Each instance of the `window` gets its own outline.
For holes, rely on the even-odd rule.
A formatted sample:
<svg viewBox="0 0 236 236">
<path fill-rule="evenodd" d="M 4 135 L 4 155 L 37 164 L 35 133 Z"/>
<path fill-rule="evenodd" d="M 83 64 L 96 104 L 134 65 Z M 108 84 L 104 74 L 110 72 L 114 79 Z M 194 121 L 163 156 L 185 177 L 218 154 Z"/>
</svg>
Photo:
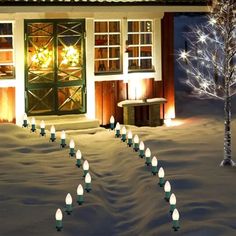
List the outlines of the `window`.
<svg viewBox="0 0 236 236">
<path fill-rule="evenodd" d="M 12 23 L 1 23 L 0 21 L 0 79 L 13 79 L 14 77 L 14 60 L 13 41 L 13 27 Z"/>
<path fill-rule="evenodd" d="M 128 68 L 130 72 L 135 71 L 142 71 L 154 70 L 152 61 L 153 53 L 153 44 L 152 21 L 148 20 L 143 20 L 145 21 L 128 21 L 128 39 L 127 43 L 128 49 Z"/>
<path fill-rule="evenodd" d="M 96 21 L 95 24 L 95 74 L 113 73 L 117 72 L 121 72 L 121 62 L 120 58 L 121 52 L 121 44 L 120 21 L 116 21 L 112 20 L 113 21 Z"/>
</svg>

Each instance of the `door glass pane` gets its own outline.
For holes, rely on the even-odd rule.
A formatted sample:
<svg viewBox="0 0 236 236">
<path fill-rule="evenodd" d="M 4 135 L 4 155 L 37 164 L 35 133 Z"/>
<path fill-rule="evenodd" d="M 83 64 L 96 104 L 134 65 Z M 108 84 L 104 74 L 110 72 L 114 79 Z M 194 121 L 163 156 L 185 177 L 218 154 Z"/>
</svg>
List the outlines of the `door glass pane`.
<svg viewBox="0 0 236 236">
<path fill-rule="evenodd" d="M 3 36 L 5 37 L 0 37 L 0 49 L 12 49 L 13 47 L 12 41 L 12 37 L 7 37 Z"/>
<path fill-rule="evenodd" d="M 0 35 L 12 35 L 13 34 L 12 29 L 12 23 L 0 23 Z"/>
<path fill-rule="evenodd" d="M 0 64 L 3 63 L 13 63 L 13 52 L 11 51 L 0 51 Z"/>
<path fill-rule="evenodd" d="M 50 112 L 54 110 L 54 100 L 55 98 L 54 93 L 52 88 L 42 88 L 40 89 L 29 90 L 28 93 L 28 112 L 31 114 L 38 114 L 43 113 Z"/>
<path fill-rule="evenodd" d="M 0 78 L 2 79 L 13 78 L 14 76 L 14 66 L 12 65 L 0 65 Z"/>
<path fill-rule="evenodd" d="M 71 87 L 68 87 L 58 88 L 58 109 L 61 111 L 81 110 L 83 107 L 83 99 L 82 87 L 80 86 L 75 86 Z"/>
</svg>

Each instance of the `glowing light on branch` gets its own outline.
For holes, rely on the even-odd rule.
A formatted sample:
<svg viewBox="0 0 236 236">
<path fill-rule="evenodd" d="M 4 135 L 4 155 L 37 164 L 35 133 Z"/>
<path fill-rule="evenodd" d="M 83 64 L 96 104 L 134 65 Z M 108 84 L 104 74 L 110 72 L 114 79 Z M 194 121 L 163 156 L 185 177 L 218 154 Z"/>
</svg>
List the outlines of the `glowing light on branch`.
<svg viewBox="0 0 236 236">
<path fill-rule="evenodd" d="M 52 58 L 52 51 L 48 50 L 47 48 L 43 47 L 44 48 L 40 48 L 36 49 L 36 51 L 34 55 L 33 55 L 31 59 L 33 63 L 37 64 L 40 67 L 44 68 L 48 68 L 51 62 Z"/>
<path fill-rule="evenodd" d="M 61 54 L 63 58 L 62 63 L 63 64 L 73 66 L 77 66 L 79 62 L 79 54 L 78 49 L 77 49 L 72 46 L 68 46 L 70 47 L 65 47 L 62 49 L 62 53 Z"/>
</svg>

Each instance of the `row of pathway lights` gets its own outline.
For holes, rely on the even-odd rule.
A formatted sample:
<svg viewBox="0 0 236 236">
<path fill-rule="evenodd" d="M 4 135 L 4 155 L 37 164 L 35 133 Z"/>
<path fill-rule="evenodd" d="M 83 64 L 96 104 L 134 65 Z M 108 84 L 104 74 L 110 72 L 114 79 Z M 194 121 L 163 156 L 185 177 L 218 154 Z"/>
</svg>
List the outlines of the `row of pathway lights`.
<svg viewBox="0 0 236 236">
<path fill-rule="evenodd" d="M 74 157 L 76 157 L 76 165 L 79 169 L 82 165 L 83 170 L 83 177 L 85 177 L 85 188 L 86 192 L 90 192 L 92 190 L 91 183 L 91 176 L 89 172 L 89 164 L 87 160 L 84 160 L 83 165 L 82 164 L 82 158 L 82 154 L 80 150 L 75 151 L 75 143 L 73 139 L 71 139 L 69 145 L 69 156 L 73 158 Z M 56 223 L 56 227 L 57 231 L 61 231 L 63 227 L 62 221 L 63 217 L 62 209 L 58 208 L 55 215 Z M 65 211 L 69 216 L 72 212 L 73 210 L 72 201 L 73 203 L 72 197 L 70 193 L 68 193 L 65 199 Z M 84 191 L 83 187 L 80 183 L 77 188 L 77 201 L 78 205 L 82 205 L 84 201 Z M 67 146 L 66 141 L 66 133 L 63 129 L 63 131 L 61 131 L 60 142 L 60 146 L 61 148 L 65 148 Z M 52 125 L 50 129 L 50 137 L 49 141 L 54 142 L 55 142 L 56 138 L 56 131 L 54 126 Z M 40 124 L 40 135 L 42 136 L 46 136 L 45 127 L 45 122 L 42 120 Z M 34 117 L 32 117 L 30 130 L 35 133 L 36 131 L 36 122 Z M 22 127 L 28 128 L 29 126 L 28 119 L 26 114 L 24 114 L 23 120 Z"/>
<path fill-rule="evenodd" d="M 180 227 L 179 222 L 179 213 L 176 207 L 176 197 L 174 193 L 171 193 L 171 186 L 169 181 L 165 181 L 164 176 L 165 178 L 165 173 L 163 167 L 159 167 L 159 171 L 157 170 L 158 162 L 157 158 L 154 155 L 152 159 L 151 158 L 151 150 L 147 147 L 145 151 L 145 146 L 143 142 L 144 141 L 139 141 L 139 139 L 138 135 L 133 136 L 131 131 L 128 131 L 128 134 L 126 138 L 126 136 L 127 132 L 125 126 L 121 127 L 118 121 L 115 126 L 115 120 L 113 116 L 111 116 L 110 121 L 110 128 L 111 130 L 115 130 L 115 137 L 117 138 L 121 138 L 122 143 L 123 142 L 127 142 L 128 147 L 133 147 L 134 151 L 139 153 L 139 157 L 141 158 L 145 158 L 145 163 L 148 167 L 149 166 L 151 165 L 151 170 L 153 175 L 154 175 L 158 174 L 159 180 L 159 185 L 160 187 L 164 187 L 165 196 L 165 200 L 170 203 L 170 208 L 169 212 L 170 212 L 172 216 L 173 226 L 174 231 L 178 231 Z"/>
</svg>

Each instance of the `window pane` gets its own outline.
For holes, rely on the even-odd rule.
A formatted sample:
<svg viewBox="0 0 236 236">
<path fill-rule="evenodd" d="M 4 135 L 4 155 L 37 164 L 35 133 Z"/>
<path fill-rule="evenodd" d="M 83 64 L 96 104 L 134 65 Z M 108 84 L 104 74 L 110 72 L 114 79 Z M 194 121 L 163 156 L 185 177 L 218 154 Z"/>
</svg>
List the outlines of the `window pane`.
<svg viewBox="0 0 236 236">
<path fill-rule="evenodd" d="M 131 57 L 139 57 L 139 47 L 129 47 L 128 50 L 128 56 Z"/>
<path fill-rule="evenodd" d="M 113 48 L 109 48 L 109 58 L 118 58 L 120 54 L 120 48 L 119 47 L 115 47 Z"/>
<path fill-rule="evenodd" d="M 152 60 L 150 59 L 141 59 L 141 69 L 152 69 Z"/>
<path fill-rule="evenodd" d="M 152 35 L 150 34 L 141 34 L 141 44 L 152 44 Z"/>
<path fill-rule="evenodd" d="M 109 60 L 109 71 L 115 71 L 120 70 L 120 60 Z"/>
<path fill-rule="evenodd" d="M 129 69 L 133 70 L 131 69 L 139 69 L 138 60 L 139 59 L 134 59 L 136 60 L 129 60 L 129 67 L 128 65 Z"/>
<path fill-rule="evenodd" d="M 152 32 L 152 26 L 151 21 L 142 21 L 141 23 L 140 21 L 140 25 L 141 27 L 140 32 Z"/>
<path fill-rule="evenodd" d="M 139 34 L 129 34 L 128 37 L 128 45 L 140 44 L 139 43 Z"/>
<path fill-rule="evenodd" d="M 102 45 L 107 45 L 108 43 L 108 35 L 95 35 L 95 45 L 99 45 L 97 46 Z"/>
<path fill-rule="evenodd" d="M 105 59 L 103 58 L 108 58 L 108 54 L 107 56 L 108 51 L 107 48 L 95 48 L 95 59 L 103 59 L 101 58 Z"/>
<path fill-rule="evenodd" d="M 116 35 L 109 35 L 109 44 L 112 45 L 120 45 L 120 35 L 118 34 L 114 34 Z"/>
<path fill-rule="evenodd" d="M 141 57 L 148 57 L 152 56 L 152 48 L 149 46 L 145 46 L 147 47 L 141 47 Z"/>
<path fill-rule="evenodd" d="M 108 32 L 107 22 L 95 22 L 95 32 L 100 32 L 98 33 L 103 32 Z"/>
<path fill-rule="evenodd" d="M 13 61 L 13 52 L 11 51 L 0 51 L 0 63 L 12 63 Z"/>
<path fill-rule="evenodd" d="M 118 21 L 113 21 L 115 22 L 109 22 L 109 32 L 120 32 L 120 25 Z"/>
<path fill-rule="evenodd" d="M 48 36 L 53 34 L 53 24 L 51 23 L 31 23 L 33 24 L 28 24 L 28 26 L 27 31 L 28 35 L 35 36 Z"/>
<path fill-rule="evenodd" d="M 106 60 L 102 61 L 96 61 L 95 64 L 95 73 L 100 72 L 106 72 L 108 69 L 108 65 Z"/>
<path fill-rule="evenodd" d="M 14 76 L 14 66 L 10 65 L 11 66 L 7 65 L 0 65 L 0 79 L 11 78 L 15 77 Z"/>
<path fill-rule="evenodd" d="M 132 21 L 128 22 L 128 32 L 139 32 L 139 22 L 137 21 L 130 22 Z"/>
<path fill-rule="evenodd" d="M 0 37 L 0 49 L 12 49 L 13 47 L 12 41 L 12 37 Z"/>
<path fill-rule="evenodd" d="M 0 23 L 0 35 L 12 35 L 12 23 Z"/>
</svg>

